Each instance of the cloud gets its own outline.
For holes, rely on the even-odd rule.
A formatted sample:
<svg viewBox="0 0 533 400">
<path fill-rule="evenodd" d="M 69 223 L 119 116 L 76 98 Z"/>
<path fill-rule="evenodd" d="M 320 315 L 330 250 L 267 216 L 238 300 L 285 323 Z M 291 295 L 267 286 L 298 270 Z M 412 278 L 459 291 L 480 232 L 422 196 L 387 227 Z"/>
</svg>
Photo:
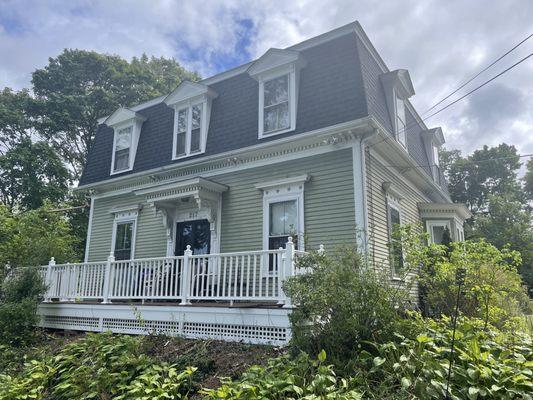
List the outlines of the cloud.
<svg viewBox="0 0 533 400">
<path fill-rule="evenodd" d="M 375 1 L 367 0 L 336 0 L 327 2 L 306 0 L 287 1 L 229 0 L 212 1 L 184 0 L 112 0 L 51 0 L 46 2 L 25 0 L 0 0 L 0 85 L 21 88 L 29 85 L 32 71 L 46 65 L 48 57 L 56 56 L 65 48 L 80 48 L 118 54 L 128 59 L 143 53 L 157 56 L 174 57 L 186 67 L 207 76 L 236 66 L 260 55 L 271 47 L 285 47 L 358 19 L 389 67 L 409 69 L 417 94 L 411 99 L 421 113 L 517 43 L 530 32 L 533 15 L 533 0 L 504 0 L 494 3 L 478 0 Z M 443 126 L 449 148 L 459 148 L 468 153 L 482 144 L 497 144 L 503 140 L 516 145 L 522 153 L 533 152 L 533 58 L 478 92 L 427 121 L 428 126 Z M 533 51 L 533 38 L 525 45 L 460 92 L 458 96 Z"/>
</svg>

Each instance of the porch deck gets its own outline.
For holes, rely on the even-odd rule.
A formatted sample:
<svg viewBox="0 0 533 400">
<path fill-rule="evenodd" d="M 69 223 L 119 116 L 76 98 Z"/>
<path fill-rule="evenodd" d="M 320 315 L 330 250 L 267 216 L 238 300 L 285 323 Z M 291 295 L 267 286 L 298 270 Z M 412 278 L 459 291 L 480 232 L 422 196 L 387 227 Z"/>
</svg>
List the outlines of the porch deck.
<svg viewBox="0 0 533 400">
<path fill-rule="evenodd" d="M 183 256 L 126 260 L 116 260 L 111 255 L 106 262 L 96 262 L 69 264 L 55 264 L 54 260 L 40 269 L 48 288 L 39 310 L 41 317 L 41 326 L 49 328 L 95 331 L 110 330 L 117 333 L 146 334 L 155 332 L 194 338 L 207 338 L 281 345 L 290 340 L 290 326 L 288 318 L 291 307 L 290 299 L 284 294 L 282 284 L 287 278 L 301 272 L 297 269 L 295 260 L 304 253 L 295 249 L 290 239 L 285 249 L 196 255 L 188 247 Z"/>
</svg>

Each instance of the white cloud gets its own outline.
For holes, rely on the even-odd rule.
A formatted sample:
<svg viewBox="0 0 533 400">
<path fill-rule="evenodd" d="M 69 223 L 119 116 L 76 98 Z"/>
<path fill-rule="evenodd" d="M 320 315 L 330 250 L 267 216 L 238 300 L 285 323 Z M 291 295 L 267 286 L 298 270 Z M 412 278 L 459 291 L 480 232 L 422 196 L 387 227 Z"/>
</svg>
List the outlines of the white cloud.
<svg viewBox="0 0 533 400">
<path fill-rule="evenodd" d="M 406 68 L 410 70 L 417 94 L 412 99 L 418 110 L 422 112 L 530 33 L 533 16 L 533 2 L 528 0 L 504 0 L 494 3 L 478 0 L 379 1 L 359 0 L 312 1 L 308 0 L 282 1 L 235 0 L 207 1 L 190 0 L 128 1 L 123 0 L 31 1 L 0 0 L 0 26 L 3 22 L 7 27 L 0 35 L 0 86 L 24 87 L 29 85 L 32 70 L 46 65 L 48 57 L 57 55 L 65 48 L 80 48 L 119 54 L 128 59 L 144 52 L 149 55 L 175 57 L 186 67 L 197 70 L 205 76 L 219 71 L 223 59 L 245 61 L 247 57 L 257 57 L 270 47 L 284 47 L 358 19 L 390 68 Z M 523 152 L 533 152 L 533 58 L 497 80 L 498 84 L 487 87 L 428 121 L 429 126 L 441 125 L 445 130 L 449 147 L 469 152 L 483 143 L 496 144 L 504 140 L 517 146 Z M 518 51 L 489 71 L 477 83 L 500 71 L 533 50 L 533 38 Z M 246 50 L 236 48 L 243 35 L 242 20 L 251 20 L 253 28 L 248 34 Z"/>
</svg>

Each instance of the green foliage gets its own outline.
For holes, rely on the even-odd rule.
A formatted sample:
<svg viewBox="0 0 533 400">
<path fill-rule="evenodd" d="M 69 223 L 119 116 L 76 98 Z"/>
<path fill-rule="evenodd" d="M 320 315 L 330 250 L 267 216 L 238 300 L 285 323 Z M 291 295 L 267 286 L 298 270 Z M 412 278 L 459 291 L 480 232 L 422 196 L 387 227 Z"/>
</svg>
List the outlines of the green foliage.
<svg viewBox="0 0 533 400">
<path fill-rule="evenodd" d="M 47 264 L 51 257 L 55 257 L 57 262 L 75 262 L 77 258 L 74 247 L 78 239 L 72 235 L 68 220 L 62 214 L 50 212 L 48 206 L 35 210 L 20 213 L 16 213 L 4 206 L 0 205 L 0 272 L 7 263 L 12 267 L 22 267 L 35 266 Z"/>
<path fill-rule="evenodd" d="M 317 361 L 311 360 L 306 354 L 302 354 L 292 360 L 287 356 L 269 360 L 268 365 L 265 367 L 253 366 L 237 381 L 227 380 L 219 388 L 203 391 L 207 399 L 247 400 L 262 399 L 280 400 L 285 399 L 315 399 L 360 400 L 363 396 L 353 388 L 349 380 L 337 377 L 332 366 L 325 365 L 326 354 L 323 350 L 319 355 Z"/>
<path fill-rule="evenodd" d="M 42 399 L 51 398 L 59 400 L 64 399 L 144 399 L 185 398 L 191 386 L 191 377 L 196 368 L 187 368 L 180 373 L 173 365 L 159 364 L 140 351 L 141 337 L 115 336 L 108 334 L 88 334 L 85 338 L 66 346 L 54 357 L 46 357 L 39 361 L 35 360 L 27 363 L 22 373 L 17 376 L 0 375 L 0 387 L 6 388 L 0 395 L 0 400 L 23 399 L 31 398 Z"/>
<path fill-rule="evenodd" d="M 527 169 L 525 174 L 523 178 L 524 182 L 524 188 L 528 196 L 529 200 L 533 200 L 533 158 L 530 158 L 528 162 L 527 163 Z"/>
<path fill-rule="evenodd" d="M 406 299 L 405 293 L 401 290 L 390 287 L 388 278 L 381 276 L 367 266 L 357 251 L 353 249 L 345 249 L 330 256 L 315 253 L 298 259 L 298 266 L 311 272 L 290 279 L 285 286 L 285 290 L 297 306 L 290 316 L 293 329 L 293 346 L 311 354 L 316 354 L 323 349 L 329 354 L 333 363 L 339 366 L 346 365 L 358 351 L 359 345 L 365 340 L 385 340 L 392 337 L 398 317 L 398 313 Z"/>
<path fill-rule="evenodd" d="M 452 335 L 450 320 L 445 318 L 441 321 L 417 318 L 413 323 L 418 326 L 414 331 L 421 332 L 413 336 L 403 336 L 399 334 L 394 342 L 380 344 L 372 343 L 373 351 L 363 351 L 360 356 L 360 371 L 357 378 L 362 390 L 366 389 L 369 398 L 436 399 L 445 399 Z M 512 334 L 502 332 L 492 327 L 484 328 L 483 321 L 463 318 L 459 321 L 456 337 L 449 391 L 451 399 L 530 399 L 533 391 L 533 350 L 531 337 L 519 332 Z"/>
<path fill-rule="evenodd" d="M 199 75 L 186 71 L 175 59 L 149 58 L 144 55 L 129 62 L 116 55 L 101 54 L 91 51 L 72 49 L 66 49 L 55 58 L 50 58 L 48 65 L 35 71 L 32 76 L 33 91 L 35 95 L 37 122 L 36 128 L 42 137 L 47 139 L 74 171 L 75 177 L 79 177 L 80 169 L 84 165 L 87 152 L 93 142 L 98 119 L 112 113 L 120 106 L 130 106 L 170 92 L 183 80 L 197 80 Z"/>
<path fill-rule="evenodd" d="M 458 285 L 457 276 L 460 269 L 466 271 L 459 304 L 459 310 L 465 316 L 479 318 L 498 327 L 512 327 L 528 303 L 527 296 L 517 269 L 520 264 L 520 256 L 518 252 L 505 249 L 501 250 L 482 240 L 479 241 L 454 242 L 448 251 L 444 246 L 430 246 L 427 251 L 428 255 L 421 266 L 420 281 L 425 293 L 425 300 L 434 315 L 452 315 L 454 311 Z"/>
<path fill-rule="evenodd" d="M 37 311 L 37 307 L 39 299 L 46 289 L 37 269 L 38 268 L 25 268 L 11 272 L 7 277 L 0 275 L 0 321 L 0 344 L 8 344 L 14 346 L 19 346 L 31 342 L 34 338 L 36 330 L 35 326 L 38 321 Z"/>
</svg>

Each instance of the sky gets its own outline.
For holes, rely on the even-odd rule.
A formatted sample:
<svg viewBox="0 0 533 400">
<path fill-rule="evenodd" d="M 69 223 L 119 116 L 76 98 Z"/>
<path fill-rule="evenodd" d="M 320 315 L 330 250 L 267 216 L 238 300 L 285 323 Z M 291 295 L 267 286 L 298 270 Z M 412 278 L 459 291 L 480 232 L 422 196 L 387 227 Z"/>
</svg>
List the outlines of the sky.
<svg viewBox="0 0 533 400">
<path fill-rule="evenodd" d="M 323 1 L 299 0 L 267 1 L 245 0 L 129 0 L 0 0 L 0 89 L 6 86 L 16 89 L 30 87 L 31 72 L 46 65 L 49 57 L 57 56 L 64 48 L 76 48 L 116 54 L 128 59 L 143 54 L 175 58 L 185 67 L 208 77 L 256 58 L 272 47 L 283 48 L 351 22 L 358 20 L 390 69 L 404 68 L 409 70 L 416 92 L 411 100 L 421 114 L 468 79 L 533 32 L 533 0 L 379 0 L 345 0 Z M 425 122 L 430 127 L 442 126 L 449 150 L 456 148 L 467 154 L 485 144 L 494 145 L 504 142 L 515 145 L 521 154 L 533 153 L 533 57 L 460 102 Z M 532 38 L 446 102 L 443 106 L 533 52 Z"/>
</svg>

